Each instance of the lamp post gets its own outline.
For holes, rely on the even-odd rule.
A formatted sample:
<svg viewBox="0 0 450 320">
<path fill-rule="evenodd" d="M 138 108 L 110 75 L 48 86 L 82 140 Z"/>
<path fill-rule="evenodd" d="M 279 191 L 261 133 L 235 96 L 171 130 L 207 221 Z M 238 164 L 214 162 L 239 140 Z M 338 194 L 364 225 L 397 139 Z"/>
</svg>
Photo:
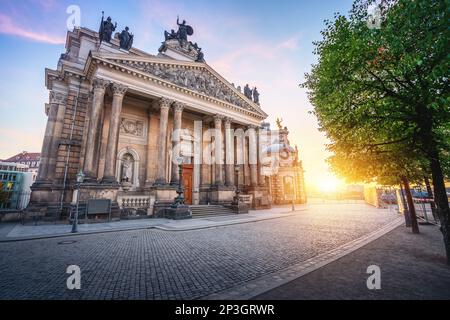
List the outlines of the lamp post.
<svg viewBox="0 0 450 320">
<path fill-rule="evenodd" d="M 83 183 L 85 175 L 82 171 L 81 169 L 76 176 L 76 188 L 77 192 L 76 203 L 76 209 L 75 216 L 74 220 L 72 224 L 72 233 L 77 233 L 78 231 L 78 221 L 79 201 L 79 195 L 81 184 Z"/>
<path fill-rule="evenodd" d="M 176 191 L 178 195 L 175 199 L 174 204 L 171 206 L 173 207 L 177 207 L 180 205 L 184 205 L 185 203 L 183 188 L 182 183 L 182 175 L 183 157 L 177 157 L 176 160 L 179 170 L 179 181 L 177 191 Z"/>
</svg>

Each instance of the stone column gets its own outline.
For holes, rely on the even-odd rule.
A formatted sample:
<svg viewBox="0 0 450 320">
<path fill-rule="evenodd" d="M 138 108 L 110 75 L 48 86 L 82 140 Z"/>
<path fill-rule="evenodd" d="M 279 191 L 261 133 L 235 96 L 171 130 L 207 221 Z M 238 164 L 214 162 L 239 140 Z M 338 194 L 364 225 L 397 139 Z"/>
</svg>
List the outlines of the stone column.
<svg viewBox="0 0 450 320">
<path fill-rule="evenodd" d="M 126 92 L 128 88 L 122 84 L 114 83 L 112 86 L 113 93 L 113 97 L 110 120 L 107 144 L 105 160 L 105 169 L 103 178 L 101 183 L 111 183 L 116 184 L 117 182 L 116 173 L 117 148 L 119 133 L 119 128 L 121 119 L 120 117 L 122 109 L 123 99 Z"/>
<path fill-rule="evenodd" d="M 234 184 L 234 150 L 233 145 L 234 147 L 233 138 L 233 132 L 231 128 L 231 119 L 226 117 L 225 122 L 225 149 L 226 157 L 225 178 L 225 182 L 226 186 L 233 186 Z"/>
<path fill-rule="evenodd" d="M 56 166 L 58 155 L 59 146 L 61 141 L 61 137 L 64 124 L 64 119 L 66 111 L 67 99 L 67 95 L 58 93 L 51 93 L 51 103 L 56 104 L 58 108 L 53 130 L 52 139 L 48 160 L 48 166 L 47 179 L 51 181 L 55 178 Z"/>
<path fill-rule="evenodd" d="M 244 184 L 244 178 L 245 174 L 244 170 L 245 164 L 245 134 L 244 129 L 240 128 L 235 131 L 236 143 L 236 164 L 239 165 L 239 170 L 237 179 L 236 184 L 237 187 L 245 185 Z"/>
<path fill-rule="evenodd" d="M 214 117 L 215 131 L 214 137 L 215 143 L 215 184 L 218 185 L 223 185 L 223 180 L 222 171 L 223 167 L 222 146 L 223 135 L 222 132 L 222 122 L 223 116 L 221 115 L 215 115 Z"/>
<path fill-rule="evenodd" d="M 155 152 L 152 148 L 152 142 L 154 141 L 152 138 L 152 124 L 151 126 L 153 115 L 151 107 L 150 109 L 149 107 L 148 114 L 147 138 L 147 144 L 146 173 L 146 177 L 145 188 L 148 189 L 152 186 L 154 182 L 154 178 L 151 173 L 152 165 L 155 161 L 151 161 Z M 156 145 L 157 141 L 153 144 Z"/>
<path fill-rule="evenodd" d="M 158 139 L 158 153 L 157 172 L 155 184 L 160 185 L 167 185 L 166 172 L 166 155 L 167 149 L 166 147 L 168 119 L 169 109 L 172 102 L 166 98 L 162 98 L 159 102 L 160 102 L 160 119 Z"/>
<path fill-rule="evenodd" d="M 251 187 L 256 187 L 258 184 L 258 174 L 257 161 L 258 155 L 257 146 L 256 127 L 254 126 L 249 126 L 248 128 L 249 144 L 249 154 L 250 176 Z"/>
<path fill-rule="evenodd" d="M 264 156 L 263 152 L 264 146 L 265 148 L 265 143 L 267 139 L 267 130 L 266 130 L 262 128 L 258 128 L 257 134 L 258 148 L 258 185 L 261 186 L 265 186 L 265 177 L 263 174 L 262 161 Z"/>
<path fill-rule="evenodd" d="M 95 171 L 95 165 L 94 161 L 95 157 L 94 153 L 97 149 L 95 145 L 95 139 L 99 124 L 99 119 L 104 103 L 104 97 L 106 88 L 111 82 L 100 79 L 95 79 L 93 83 L 94 91 L 93 99 L 91 108 L 90 119 L 88 131 L 88 137 L 86 147 L 84 169 L 85 174 L 87 179 L 93 180 L 97 180 L 97 175 Z"/>
<path fill-rule="evenodd" d="M 52 91 L 50 94 L 49 102 L 48 106 L 49 106 L 47 113 L 48 113 L 48 118 L 46 126 L 42 148 L 41 153 L 41 157 L 38 174 L 36 181 L 37 185 L 38 184 L 49 182 L 49 163 L 51 155 L 52 143 L 54 135 L 54 130 L 58 117 L 59 105 L 62 103 L 63 95 Z"/>
<path fill-rule="evenodd" d="M 172 159 L 171 178 L 170 185 L 178 185 L 180 177 L 179 176 L 179 170 L 177 162 L 177 159 L 180 155 L 181 132 L 182 120 L 182 114 L 184 107 L 182 103 L 175 102 L 173 105 L 174 120 L 173 124 L 172 145 Z"/>
</svg>

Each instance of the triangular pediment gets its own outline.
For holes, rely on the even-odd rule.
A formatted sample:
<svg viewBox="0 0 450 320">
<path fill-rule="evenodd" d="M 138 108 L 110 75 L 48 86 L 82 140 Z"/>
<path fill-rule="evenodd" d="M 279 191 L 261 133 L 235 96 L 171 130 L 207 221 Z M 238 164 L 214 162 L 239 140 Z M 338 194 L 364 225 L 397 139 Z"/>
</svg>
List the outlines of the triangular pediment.
<svg viewBox="0 0 450 320">
<path fill-rule="evenodd" d="M 214 70 L 206 63 L 180 61 L 176 60 L 164 59 L 157 57 L 146 57 L 132 56 L 124 54 L 107 54 L 91 53 L 92 59 L 101 60 L 116 67 L 125 68 L 129 71 L 137 72 L 184 89 L 191 91 L 204 96 L 239 108 L 257 115 L 262 118 L 266 118 L 267 114 L 255 103 L 246 97 L 230 83 Z"/>
</svg>

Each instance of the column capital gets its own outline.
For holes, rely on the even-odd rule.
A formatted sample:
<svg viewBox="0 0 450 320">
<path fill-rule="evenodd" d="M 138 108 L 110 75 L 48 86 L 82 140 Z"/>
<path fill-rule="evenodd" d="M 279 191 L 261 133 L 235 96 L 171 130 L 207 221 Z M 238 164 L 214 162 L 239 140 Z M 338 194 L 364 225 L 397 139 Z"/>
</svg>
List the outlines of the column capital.
<svg viewBox="0 0 450 320">
<path fill-rule="evenodd" d="M 105 89 L 109 86 L 111 82 L 103 79 L 102 79 L 97 78 L 93 80 L 93 86 L 94 90 L 107 90 Z"/>
<path fill-rule="evenodd" d="M 215 123 L 221 123 L 222 121 L 225 117 L 223 115 L 219 114 L 215 114 L 213 117 Z"/>
<path fill-rule="evenodd" d="M 159 105 L 161 109 L 169 109 L 171 105 L 173 102 L 173 101 L 167 98 L 164 98 L 164 97 L 159 100 Z"/>
<path fill-rule="evenodd" d="M 115 83 L 112 83 L 112 90 L 114 95 L 117 95 L 122 96 L 127 92 L 128 88 L 128 87 L 122 84 L 113 82 Z"/>
<path fill-rule="evenodd" d="M 255 125 L 247 125 L 247 129 L 250 130 L 256 130 L 257 126 Z"/>
<path fill-rule="evenodd" d="M 50 91 L 49 98 L 49 104 L 66 104 L 67 100 L 67 94 L 54 91 Z"/>
<path fill-rule="evenodd" d="M 176 112 L 182 112 L 185 107 L 185 104 L 184 104 L 180 102 L 173 102 L 172 107 L 173 105 L 173 111 Z"/>
<path fill-rule="evenodd" d="M 229 117 L 225 117 L 224 121 L 225 125 L 225 126 L 230 127 L 232 122 L 233 122 L 233 119 Z"/>
</svg>

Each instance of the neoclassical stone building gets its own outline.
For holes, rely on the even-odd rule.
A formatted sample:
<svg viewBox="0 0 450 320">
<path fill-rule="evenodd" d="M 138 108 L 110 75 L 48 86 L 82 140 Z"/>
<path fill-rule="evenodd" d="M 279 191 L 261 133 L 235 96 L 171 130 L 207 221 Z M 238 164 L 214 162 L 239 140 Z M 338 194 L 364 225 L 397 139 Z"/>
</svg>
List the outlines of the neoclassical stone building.
<svg viewBox="0 0 450 320">
<path fill-rule="evenodd" d="M 80 27 L 67 34 L 66 53 L 61 55 L 56 70 L 45 69 L 45 83 L 51 95 L 45 109 L 48 119 L 42 149 L 40 170 L 32 194 L 28 211 L 59 212 L 64 218 L 74 203 L 76 173 L 81 169 L 86 176 L 79 195 L 81 203 L 91 199 L 112 199 L 114 215 L 132 209 L 160 217 L 176 196 L 176 189 L 180 178 L 177 161 L 182 161 L 185 196 L 187 205 L 226 205 L 232 202 L 238 186 L 243 199 L 254 208 L 268 208 L 272 204 L 270 189 L 273 179 L 265 175 L 260 157 L 265 141 L 261 132 L 266 129 L 261 124 L 267 115 L 260 107 L 259 102 L 230 83 L 204 62 L 201 50 L 197 45 L 166 33 L 166 38 L 157 55 L 152 55 L 129 46 L 125 49 L 117 35 L 108 42 L 100 40 L 99 33 Z M 297 193 L 303 194 L 303 170 L 300 164 L 301 178 L 297 177 Z M 305 200 L 299 195 L 297 202 Z"/>
</svg>

